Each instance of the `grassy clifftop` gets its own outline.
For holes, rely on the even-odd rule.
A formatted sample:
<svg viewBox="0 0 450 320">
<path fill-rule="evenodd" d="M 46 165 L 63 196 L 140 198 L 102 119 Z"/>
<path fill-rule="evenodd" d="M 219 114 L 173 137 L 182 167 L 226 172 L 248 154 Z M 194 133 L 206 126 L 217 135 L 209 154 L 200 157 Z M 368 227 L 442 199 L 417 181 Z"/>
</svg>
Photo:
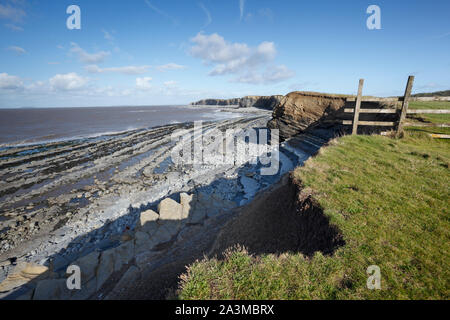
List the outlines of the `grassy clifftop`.
<svg viewBox="0 0 450 320">
<path fill-rule="evenodd" d="M 423 133 L 410 132 L 401 141 L 379 136 L 347 136 L 334 141 L 329 146 L 322 149 L 318 156 L 307 161 L 304 167 L 296 169 L 294 175 L 304 188 L 313 194 L 332 224 L 336 225 L 342 233 L 346 243 L 331 256 L 325 256 L 320 253 L 308 258 L 299 253 L 268 254 L 255 256 L 249 255 L 242 247 L 227 251 L 224 259 L 206 259 L 190 265 L 180 284 L 179 298 L 184 299 L 442 299 L 450 299 L 450 197 L 449 180 L 450 150 L 448 141 L 432 139 Z M 381 290 L 368 290 L 366 284 L 368 276 L 365 271 L 369 265 L 378 265 L 381 271 Z"/>
</svg>

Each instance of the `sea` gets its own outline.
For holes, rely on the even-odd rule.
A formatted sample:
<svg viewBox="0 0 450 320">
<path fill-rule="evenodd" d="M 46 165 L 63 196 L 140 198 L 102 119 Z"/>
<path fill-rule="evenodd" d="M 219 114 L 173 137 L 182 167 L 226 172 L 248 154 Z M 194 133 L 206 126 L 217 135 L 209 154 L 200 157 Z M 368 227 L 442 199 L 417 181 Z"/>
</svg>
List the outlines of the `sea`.
<svg viewBox="0 0 450 320">
<path fill-rule="evenodd" d="M 0 148 L 12 146 L 44 143 L 82 138 L 88 138 L 143 128 L 149 128 L 164 125 L 196 121 L 215 121 L 238 117 L 243 115 L 235 112 L 229 112 L 213 107 L 181 106 L 131 106 L 129 107 L 91 107 L 69 108 L 46 108 L 0 109 Z"/>
</svg>

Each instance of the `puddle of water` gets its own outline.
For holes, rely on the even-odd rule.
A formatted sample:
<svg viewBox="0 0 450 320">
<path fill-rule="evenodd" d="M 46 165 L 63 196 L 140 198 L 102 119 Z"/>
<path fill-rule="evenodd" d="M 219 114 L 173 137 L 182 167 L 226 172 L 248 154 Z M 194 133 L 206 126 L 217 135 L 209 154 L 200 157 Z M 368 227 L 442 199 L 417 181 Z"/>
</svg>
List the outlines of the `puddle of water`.
<svg viewBox="0 0 450 320">
<path fill-rule="evenodd" d="M 38 189 L 50 183 L 60 177 L 57 177 L 53 179 L 48 179 L 40 183 L 32 185 L 31 187 L 26 188 L 22 188 L 18 190 L 13 193 L 0 197 L 0 202 L 4 202 L 4 200 L 8 197 L 20 196 L 33 191 L 34 190 Z M 28 201 L 30 200 L 25 200 Z"/>
<path fill-rule="evenodd" d="M 86 186 L 94 184 L 94 177 L 89 177 L 91 178 L 82 179 L 76 182 L 63 185 L 49 191 L 43 194 L 32 198 L 24 199 L 13 204 L 12 208 L 15 208 L 28 205 L 31 203 L 39 203 L 47 199 L 59 197 L 61 195 L 70 193 L 74 190 L 78 190 L 83 188 Z M 42 203 L 41 205 L 35 206 L 30 212 L 43 207 Z"/>
<path fill-rule="evenodd" d="M 155 151 L 154 149 L 148 151 L 136 156 L 132 156 L 132 157 L 126 160 L 119 165 L 119 171 L 122 171 L 129 167 L 130 167 L 137 164 L 142 160 L 146 158 L 151 156 Z"/>
<path fill-rule="evenodd" d="M 259 190 L 260 186 L 258 182 L 254 179 L 244 176 L 243 175 L 240 179 L 240 182 L 244 188 L 245 198 L 249 200 L 252 199 Z"/>
<path fill-rule="evenodd" d="M 115 167 L 112 167 L 110 168 L 97 173 L 96 175 L 98 180 L 104 182 L 106 181 L 107 182 L 111 180 L 111 179 L 114 175 L 115 169 L 116 171 Z"/>
<path fill-rule="evenodd" d="M 169 167 L 175 164 L 174 163 L 172 160 L 171 156 L 165 158 L 153 171 L 154 174 L 162 174 L 167 172 Z"/>
</svg>

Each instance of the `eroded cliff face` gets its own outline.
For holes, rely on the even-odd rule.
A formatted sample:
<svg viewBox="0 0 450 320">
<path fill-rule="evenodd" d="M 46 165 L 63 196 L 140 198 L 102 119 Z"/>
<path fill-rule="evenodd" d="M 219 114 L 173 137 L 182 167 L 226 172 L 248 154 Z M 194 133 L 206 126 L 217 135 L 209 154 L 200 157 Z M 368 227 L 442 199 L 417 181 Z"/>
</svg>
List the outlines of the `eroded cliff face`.
<svg viewBox="0 0 450 320">
<path fill-rule="evenodd" d="M 191 103 L 191 105 L 202 105 L 225 106 L 237 106 L 240 108 L 246 108 L 253 107 L 270 110 L 273 110 L 276 105 L 280 102 L 283 97 L 282 95 L 275 95 L 273 96 L 246 96 L 241 98 L 225 99 L 206 99 Z"/>
<path fill-rule="evenodd" d="M 279 129 L 281 139 L 284 140 L 303 132 L 320 129 L 329 130 L 334 131 L 337 135 L 351 132 L 351 125 L 344 126 L 340 120 L 353 120 L 353 113 L 344 113 L 344 108 L 355 108 L 354 96 L 311 92 L 291 92 L 282 98 L 278 104 L 274 107 L 272 118 L 268 123 L 268 127 L 274 129 Z M 397 121 L 399 115 L 382 113 L 374 114 L 360 114 L 359 121 Z M 395 103 L 381 100 L 379 101 L 363 101 L 360 108 L 367 109 L 390 108 L 396 108 Z M 374 126 L 359 126 L 358 133 L 370 134 L 392 129 L 392 127 Z M 350 97 L 354 99 L 349 99 L 354 101 L 347 101 Z"/>
<path fill-rule="evenodd" d="M 248 96 L 241 98 L 239 103 L 239 107 L 243 108 L 246 107 L 254 107 L 263 109 L 272 110 L 276 107 L 283 97 L 282 95 L 275 95 L 273 96 Z"/>
<path fill-rule="evenodd" d="M 280 135 L 284 140 L 303 131 L 315 123 L 336 113 L 346 105 L 346 96 L 342 95 L 336 95 L 311 92 L 292 92 L 282 98 L 280 102 L 275 107 L 273 113 L 273 118 L 268 124 L 270 128 L 276 129 L 280 129 Z"/>
</svg>

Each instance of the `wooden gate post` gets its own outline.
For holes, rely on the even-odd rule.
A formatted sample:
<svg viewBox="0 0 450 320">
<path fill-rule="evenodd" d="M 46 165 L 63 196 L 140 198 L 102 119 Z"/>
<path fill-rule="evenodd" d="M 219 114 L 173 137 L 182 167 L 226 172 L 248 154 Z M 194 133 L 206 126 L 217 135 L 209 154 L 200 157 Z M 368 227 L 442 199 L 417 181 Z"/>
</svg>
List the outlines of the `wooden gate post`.
<svg viewBox="0 0 450 320">
<path fill-rule="evenodd" d="M 352 134 L 353 135 L 357 134 L 357 131 L 359 119 L 359 115 L 362 97 L 362 91 L 364 83 L 364 79 L 360 79 L 359 82 L 358 93 L 355 106 L 354 113 L 353 125 Z"/>
<path fill-rule="evenodd" d="M 415 76 L 409 76 L 407 84 L 405 91 L 401 112 L 397 128 L 396 136 L 397 138 L 401 136 L 403 132 L 403 124 L 406 118 L 409 102 L 414 80 Z"/>
</svg>

